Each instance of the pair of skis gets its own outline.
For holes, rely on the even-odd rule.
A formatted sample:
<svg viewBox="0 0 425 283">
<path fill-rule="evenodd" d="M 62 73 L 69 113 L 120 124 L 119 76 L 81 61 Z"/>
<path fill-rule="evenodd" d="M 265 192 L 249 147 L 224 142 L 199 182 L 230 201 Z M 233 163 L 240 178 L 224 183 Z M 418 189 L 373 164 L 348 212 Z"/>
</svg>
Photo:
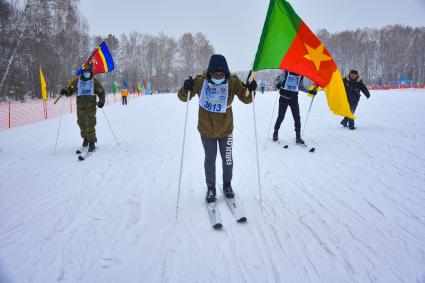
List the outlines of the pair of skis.
<svg viewBox="0 0 425 283">
<path fill-rule="evenodd" d="M 78 155 L 78 159 L 79 161 L 83 161 L 87 159 L 89 157 L 94 153 L 94 151 L 90 152 L 88 150 L 88 146 L 86 147 L 81 147 L 81 148 L 76 150 L 76 154 Z"/>
<path fill-rule="evenodd" d="M 311 147 L 304 143 L 305 144 L 298 143 L 296 143 L 294 144 L 303 148 L 312 153 L 315 152 L 315 147 Z M 288 144 L 284 144 L 283 147 L 284 148 L 286 149 L 290 147 L 289 146 Z M 278 140 L 279 141 L 272 141 L 279 144 L 280 144 L 282 143 Z"/>
<path fill-rule="evenodd" d="M 208 214 L 209 218 L 211 224 L 214 229 L 218 230 L 222 229 L 223 225 L 221 219 L 219 211 L 217 209 L 216 204 L 218 200 L 214 201 L 216 202 L 208 203 L 205 201 Z M 244 215 L 243 211 L 241 210 L 235 197 L 231 198 L 228 198 L 224 197 L 225 201 L 231 212 L 235 220 L 239 223 L 243 223 L 247 222 L 247 218 Z"/>
</svg>

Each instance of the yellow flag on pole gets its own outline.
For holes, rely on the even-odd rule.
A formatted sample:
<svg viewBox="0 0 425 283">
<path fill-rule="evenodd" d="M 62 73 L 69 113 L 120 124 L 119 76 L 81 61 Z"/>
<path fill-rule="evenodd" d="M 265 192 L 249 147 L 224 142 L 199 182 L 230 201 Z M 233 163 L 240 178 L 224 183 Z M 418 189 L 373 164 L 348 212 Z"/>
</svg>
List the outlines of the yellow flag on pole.
<svg viewBox="0 0 425 283">
<path fill-rule="evenodd" d="M 42 74 L 41 66 L 40 69 L 40 77 L 41 93 L 43 102 L 46 102 L 47 98 L 47 93 L 46 84 L 43 73 Z"/>
</svg>

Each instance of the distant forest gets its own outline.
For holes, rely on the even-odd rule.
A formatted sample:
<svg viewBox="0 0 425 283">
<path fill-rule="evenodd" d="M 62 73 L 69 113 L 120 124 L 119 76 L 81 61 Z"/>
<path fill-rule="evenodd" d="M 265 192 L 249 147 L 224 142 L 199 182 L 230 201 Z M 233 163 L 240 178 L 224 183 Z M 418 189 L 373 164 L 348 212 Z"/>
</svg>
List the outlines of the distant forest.
<svg viewBox="0 0 425 283">
<path fill-rule="evenodd" d="M 185 77 L 201 72 L 207 67 L 210 56 L 214 53 L 214 46 L 203 33 L 185 33 L 176 39 L 163 33 L 157 35 L 135 32 L 120 35 L 90 36 L 87 22 L 79 11 L 79 0 L 27 0 L 24 5 L 17 5 L 18 1 L 0 0 L 0 100 L 11 99 L 21 100 L 40 97 L 39 68 L 41 67 L 46 78 L 49 93 L 56 94 L 74 74 L 77 66 L 81 65 L 92 50 L 101 40 L 105 40 L 113 56 L 116 68 L 112 73 L 100 75 L 107 91 L 111 91 L 113 81 L 120 83 L 123 78 L 132 85 L 143 80 L 151 80 L 153 89 L 160 92 L 174 91 L 180 86 Z M 401 78 L 421 83 L 425 81 L 425 27 L 417 28 L 396 25 L 378 29 L 362 29 L 331 34 L 325 30 L 321 30 L 317 33 L 336 61 L 343 75 L 351 69 L 357 69 L 367 84 L 388 84 Z M 274 70 L 258 72 L 258 78 L 270 83 L 278 72 Z"/>
</svg>

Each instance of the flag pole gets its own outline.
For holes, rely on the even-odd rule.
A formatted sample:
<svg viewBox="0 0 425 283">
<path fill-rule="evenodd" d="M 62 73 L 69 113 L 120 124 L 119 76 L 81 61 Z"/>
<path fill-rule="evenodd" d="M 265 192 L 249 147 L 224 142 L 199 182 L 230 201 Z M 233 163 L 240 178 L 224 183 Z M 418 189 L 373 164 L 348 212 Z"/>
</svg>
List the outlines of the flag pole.
<svg viewBox="0 0 425 283">
<path fill-rule="evenodd" d="M 53 104 L 56 104 L 60 99 L 63 95 L 64 94 L 60 94 L 55 100 Z"/>
<path fill-rule="evenodd" d="M 256 158 L 257 166 L 258 184 L 259 194 L 260 208 L 263 212 L 262 201 L 261 183 L 260 166 L 259 157 L 258 144 L 257 125 L 256 121 L 255 100 L 255 90 L 252 94 L 253 114 L 254 132 L 255 138 Z M 246 88 L 254 79 L 255 74 L 256 73 L 251 70 L 248 76 Z M 248 87 L 247 89 L 245 94 L 246 98 L 249 94 L 249 92 Z"/>
</svg>

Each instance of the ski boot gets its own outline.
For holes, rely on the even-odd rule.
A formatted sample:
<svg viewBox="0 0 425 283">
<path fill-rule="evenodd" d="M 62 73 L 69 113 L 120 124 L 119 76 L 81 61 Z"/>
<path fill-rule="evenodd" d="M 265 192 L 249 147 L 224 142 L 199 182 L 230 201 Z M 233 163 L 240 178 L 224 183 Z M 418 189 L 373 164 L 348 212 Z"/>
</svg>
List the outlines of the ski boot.
<svg viewBox="0 0 425 283">
<path fill-rule="evenodd" d="M 226 183 L 224 184 L 223 185 L 223 192 L 226 198 L 231 199 L 235 197 L 235 193 L 233 191 L 230 183 Z"/>
<path fill-rule="evenodd" d="M 87 147 L 89 143 L 87 139 L 85 138 L 83 141 L 82 147 L 85 148 Z"/>
<path fill-rule="evenodd" d="M 349 128 L 350 130 L 354 130 L 357 128 L 353 125 L 350 125 Z"/>
<path fill-rule="evenodd" d="M 306 143 L 304 141 L 301 137 L 300 132 L 296 132 L 296 143 L 298 144 L 302 144 Z"/>
<path fill-rule="evenodd" d="M 273 135 L 272 140 L 276 142 L 277 140 L 278 142 L 278 131 L 275 130 L 273 133 Z"/>
<path fill-rule="evenodd" d="M 208 186 L 206 197 L 206 202 L 209 203 L 214 203 L 216 200 L 216 190 L 215 186 Z"/>
<path fill-rule="evenodd" d="M 90 142 L 88 146 L 89 146 L 88 151 L 88 152 L 92 152 L 95 151 L 95 143 L 94 142 Z"/>
<path fill-rule="evenodd" d="M 343 127 L 347 127 L 347 124 L 342 121 L 340 123 Z"/>
</svg>

